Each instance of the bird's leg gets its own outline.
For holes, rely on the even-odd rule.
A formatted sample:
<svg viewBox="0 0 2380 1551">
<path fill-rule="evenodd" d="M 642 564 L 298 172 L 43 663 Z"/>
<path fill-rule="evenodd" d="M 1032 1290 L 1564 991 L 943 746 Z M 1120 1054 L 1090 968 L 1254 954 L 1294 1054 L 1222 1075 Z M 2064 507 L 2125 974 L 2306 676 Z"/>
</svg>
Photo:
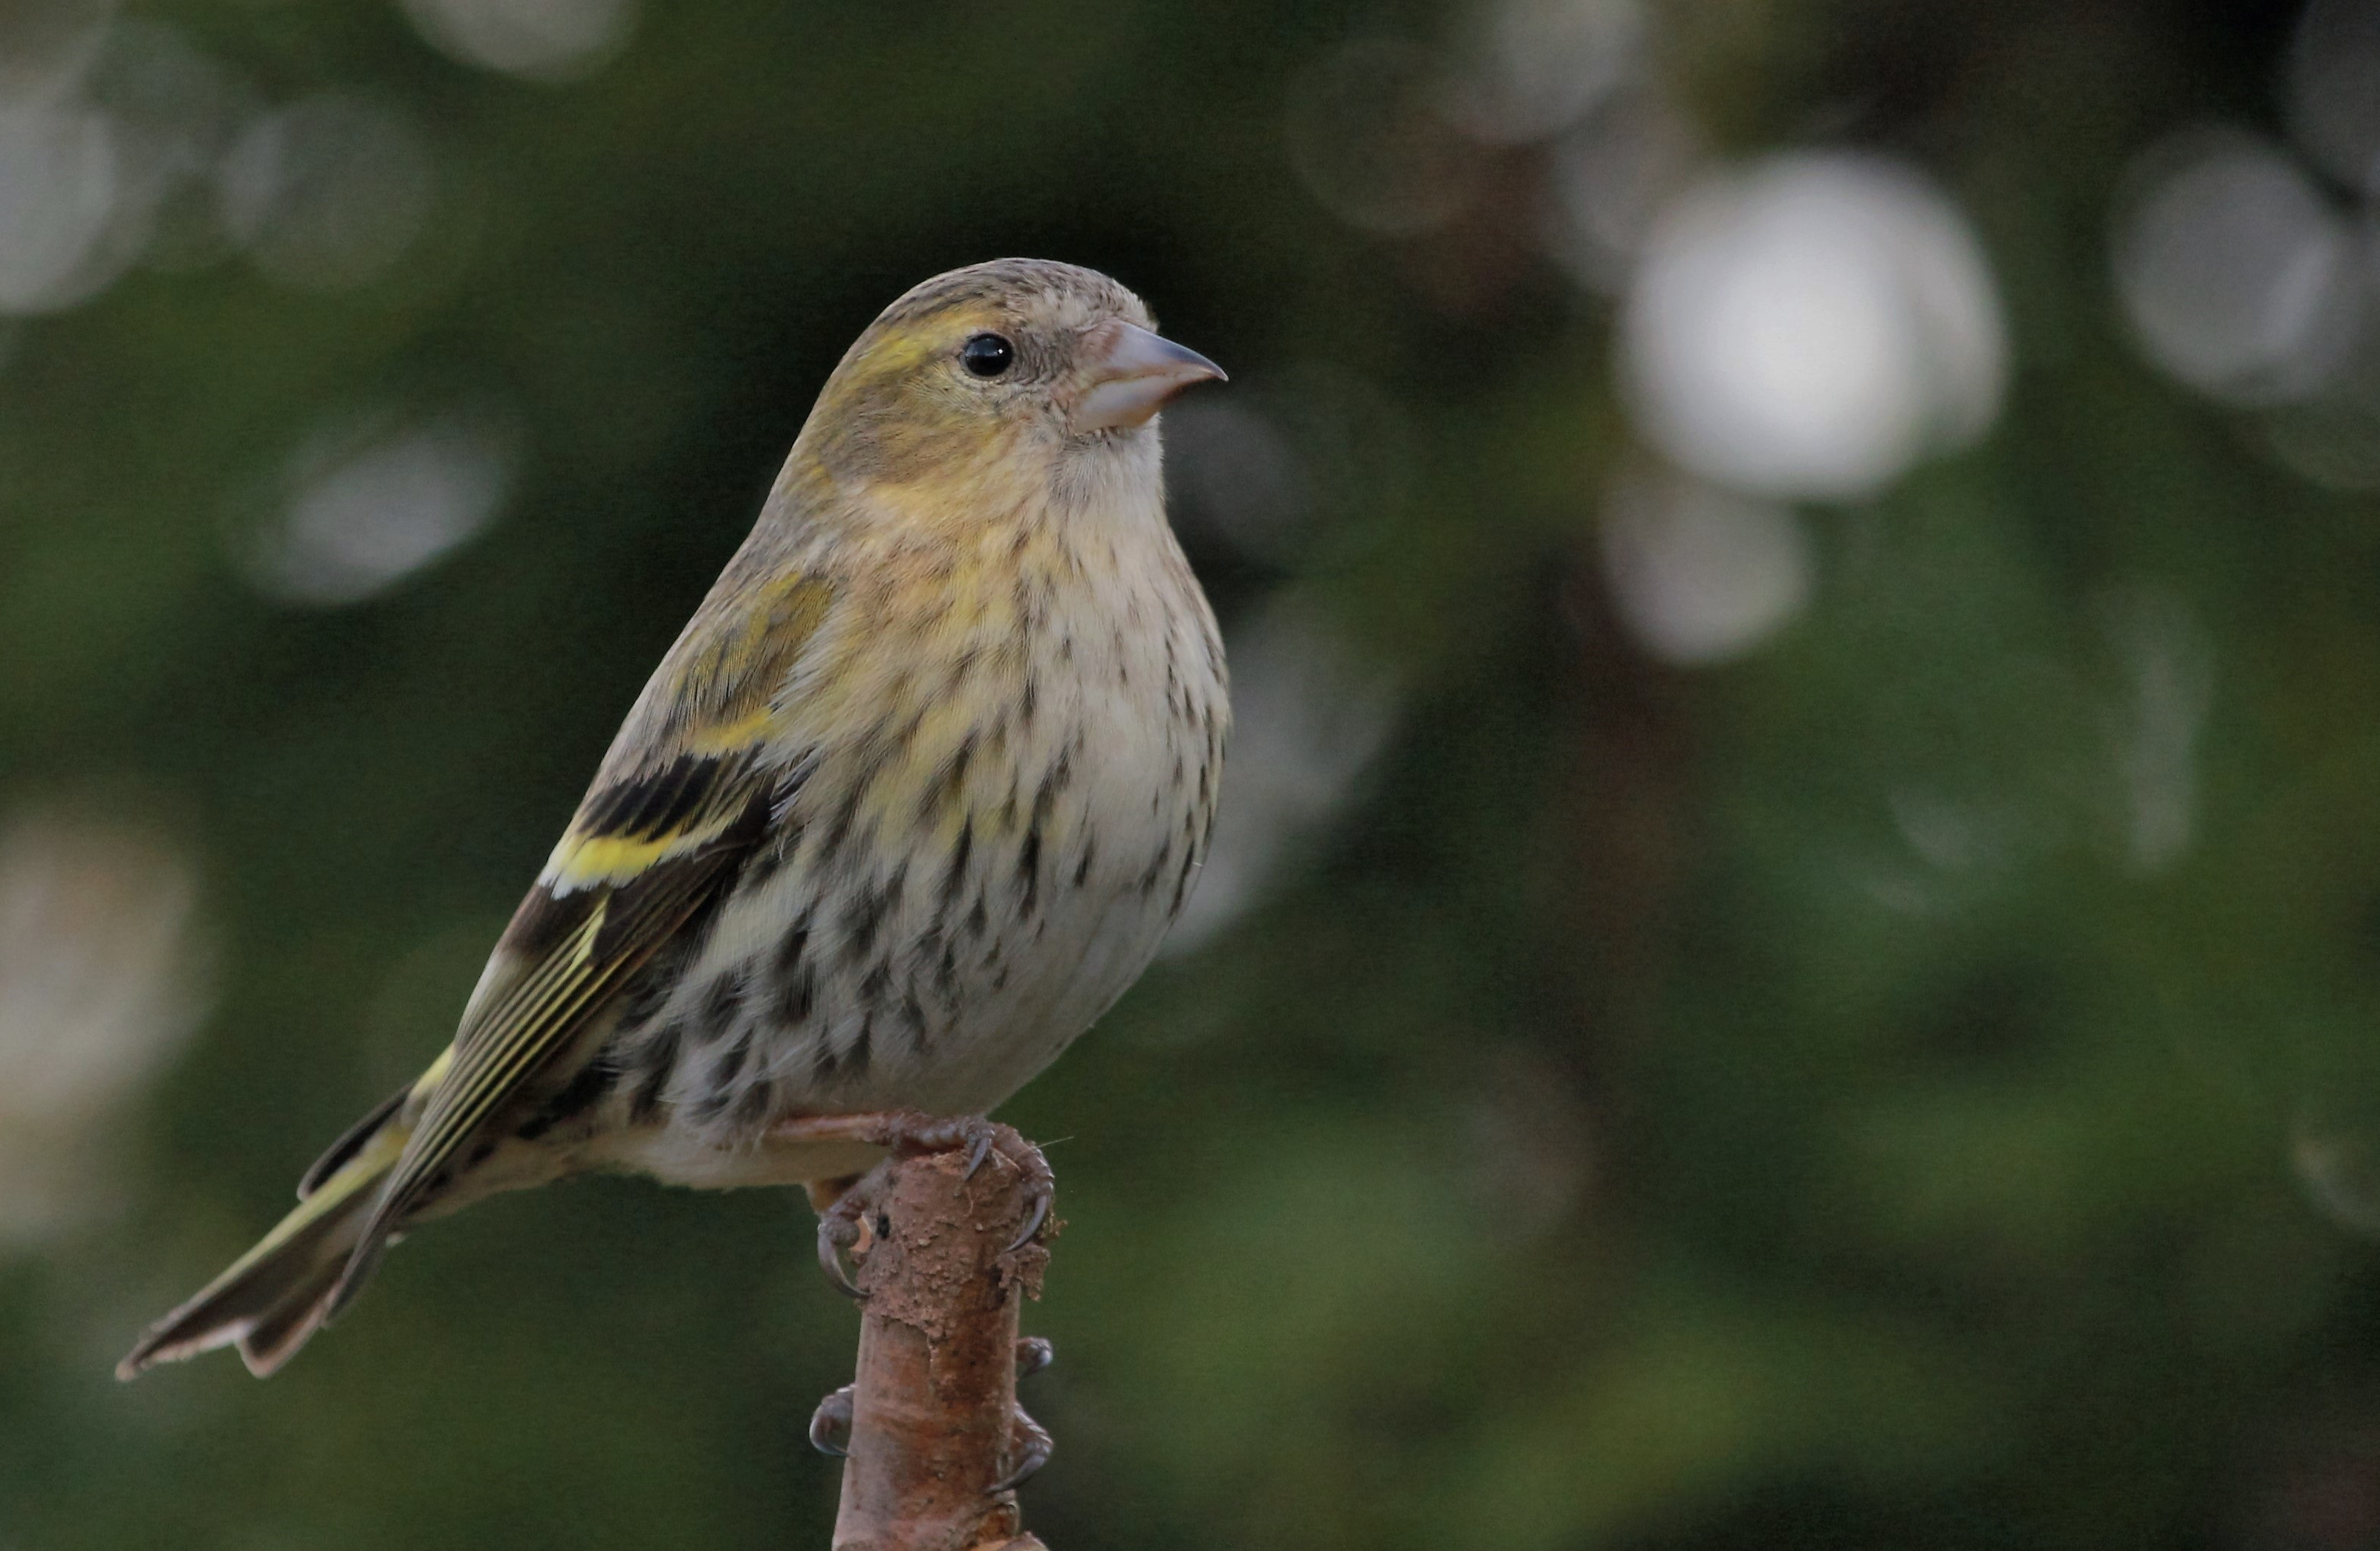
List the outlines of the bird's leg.
<svg viewBox="0 0 2380 1551">
<path fill-rule="evenodd" d="M 1007 1474 L 990 1488 L 993 1494 L 1012 1490 L 1038 1472 L 1049 1462 L 1055 1446 L 1050 1434 L 1026 1412 L 1020 1401 L 1013 1408 L 1009 1441 L 1010 1455 L 1016 1462 Z M 1054 1360 L 1054 1349 L 1046 1338 L 1020 1338 L 1015 1348 L 1016 1376 L 1020 1381 L 1047 1367 Z"/>
</svg>

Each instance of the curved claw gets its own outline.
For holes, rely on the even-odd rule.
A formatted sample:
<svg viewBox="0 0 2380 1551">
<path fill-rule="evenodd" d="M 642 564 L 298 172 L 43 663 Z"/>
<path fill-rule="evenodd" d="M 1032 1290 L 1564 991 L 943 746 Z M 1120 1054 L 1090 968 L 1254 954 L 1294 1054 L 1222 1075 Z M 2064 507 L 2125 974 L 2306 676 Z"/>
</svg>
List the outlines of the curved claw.
<svg viewBox="0 0 2380 1551">
<path fill-rule="evenodd" d="M 815 1411 L 808 1428 L 808 1438 L 814 1450 L 837 1459 L 848 1457 L 848 1446 L 854 1420 L 854 1386 L 846 1385 L 824 1397 Z"/>
<path fill-rule="evenodd" d="M 1019 1407 L 1012 1413 L 1010 1447 L 1017 1452 L 1018 1462 L 1010 1472 L 988 1489 L 994 1495 L 1014 1489 L 1047 1465 L 1054 1450 L 1054 1444 L 1050 1433 Z"/>
<path fill-rule="evenodd" d="M 842 1252 L 856 1245 L 859 1237 L 857 1223 L 836 1210 L 820 1217 L 818 1233 L 818 1253 L 820 1265 L 831 1286 L 856 1302 L 865 1302 L 868 1295 L 855 1283 L 844 1266 Z"/>
<path fill-rule="evenodd" d="M 1017 1340 L 1015 1351 L 1015 1376 L 1020 1380 L 1037 1374 L 1054 1363 L 1054 1347 L 1047 1338 L 1026 1337 Z"/>
<path fill-rule="evenodd" d="M 962 1177 L 962 1182 L 972 1179 L 990 1155 L 995 1142 L 995 1132 L 988 1122 L 978 1121 L 968 1149 L 966 1166 Z"/>
<path fill-rule="evenodd" d="M 1045 1186 L 1036 1190 L 1030 1197 L 1026 1221 L 1019 1232 L 1003 1249 L 1002 1254 L 1013 1254 L 1034 1241 L 1048 1219 L 1053 1201 L 1052 1192 Z"/>
</svg>

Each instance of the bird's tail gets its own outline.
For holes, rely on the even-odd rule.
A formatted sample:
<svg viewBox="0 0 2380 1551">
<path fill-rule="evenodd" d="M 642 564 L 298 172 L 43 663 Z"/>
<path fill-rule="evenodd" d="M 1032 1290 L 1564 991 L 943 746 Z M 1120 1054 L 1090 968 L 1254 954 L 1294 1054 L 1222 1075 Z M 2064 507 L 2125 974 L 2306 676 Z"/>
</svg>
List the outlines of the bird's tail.
<svg viewBox="0 0 2380 1551">
<path fill-rule="evenodd" d="M 129 1380 L 152 1363 L 184 1359 L 234 1342 L 252 1375 L 267 1376 L 304 1344 L 323 1321 L 352 1252 L 410 1133 L 396 1101 L 377 1109 L 330 1151 L 300 1187 L 301 1203 L 254 1247 L 190 1300 L 152 1327 L 116 1368 L 117 1377 Z"/>
</svg>

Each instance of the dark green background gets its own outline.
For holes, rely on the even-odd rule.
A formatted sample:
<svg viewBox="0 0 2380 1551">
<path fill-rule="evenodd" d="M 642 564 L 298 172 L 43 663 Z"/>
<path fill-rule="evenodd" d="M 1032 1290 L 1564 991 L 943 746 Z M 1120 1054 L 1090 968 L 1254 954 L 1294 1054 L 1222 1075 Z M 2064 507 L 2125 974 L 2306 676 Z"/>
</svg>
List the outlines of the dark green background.
<svg viewBox="0 0 2380 1551">
<path fill-rule="evenodd" d="M 1852 507 L 1807 507 L 1820 569 L 1808 612 L 1757 654 L 1702 672 L 1661 666 L 1616 624 L 1595 555 L 1599 487 L 1633 438 L 1614 386 L 1612 309 L 1542 256 L 1538 149 L 1483 150 L 1463 211 L 1408 237 L 1352 230 L 1300 183 L 1282 128 L 1297 79 L 1350 37 L 1458 38 L 1461 17 L 1428 5 L 650 3 L 625 51 L 587 80 L 548 87 L 468 68 L 428 48 L 393 6 L 184 0 L 141 6 L 273 103 L 331 86 L 379 93 L 422 127 L 439 175 L 426 236 L 372 284 L 327 292 L 280 284 L 241 258 L 135 271 L 83 307 L 16 325 L 0 363 L 0 803 L 114 812 L 194 858 L 214 991 L 200 1032 L 112 1118 L 107 1206 L 0 1254 L 0 1544 L 13 1547 L 781 1546 L 825 1544 L 836 1472 L 802 1443 L 810 1405 L 847 1375 L 856 1315 L 820 1282 L 795 1195 L 700 1196 L 604 1181 L 497 1201 L 415 1236 L 348 1318 L 264 1386 L 223 1356 L 118 1387 L 107 1368 L 140 1328 L 268 1227 L 317 1149 L 443 1041 L 478 964 L 645 674 L 739 538 L 824 372 L 877 309 L 917 278 L 1004 252 L 1069 259 L 1118 274 L 1258 405 L 1299 402 L 1300 370 L 1364 384 L 1378 422 L 1310 462 L 1302 537 L 1258 555 L 1192 535 L 1227 623 L 1294 593 L 1397 690 L 1393 731 L 1335 818 L 1293 846 L 1255 906 L 1147 981 L 1005 1116 L 1053 1146 L 1067 1228 L 1032 1328 L 1061 1354 L 1028 1396 L 1059 1448 L 1025 1502 L 1053 1546 L 2314 1546 L 2380 1545 L 2380 1261 L 2292 1171 L 2311 1104 L 2349 1168 L 2318 1182 L 2380 1213 L 2373 1018 L 2380 1012 L 2380 503 L 2305 482 L 2131 347 L 2109 281 L 2109 202 L 2143 145 L 2206 115 L 2270 126 L 2292 5 L 1741 0 L 1657 8 L 1655 73 L 1723 156 L 1812 143 L 1881 148 L 1925 167 L 1975 223 L 2008 311 L 2014 370 L 1992 435 Z M 520 462 L 502 518 L 443 563 L 346 609 L 276 604 L 243 582 L 231 539 L 326 409 L 458 399 L 504 405 Z M 2128 866 L 2107 731 L 2131 681 L 2108 600 L 2149 595 L 2192 622 L 2210 683 L 2190 848 L 2163 871 Z M 1986 798 L 2029 838 L 1919 912 L 1889 909 L 1862 878 L 1918 870 L 1890 802 L 1912 786 Z"/>
</svg>

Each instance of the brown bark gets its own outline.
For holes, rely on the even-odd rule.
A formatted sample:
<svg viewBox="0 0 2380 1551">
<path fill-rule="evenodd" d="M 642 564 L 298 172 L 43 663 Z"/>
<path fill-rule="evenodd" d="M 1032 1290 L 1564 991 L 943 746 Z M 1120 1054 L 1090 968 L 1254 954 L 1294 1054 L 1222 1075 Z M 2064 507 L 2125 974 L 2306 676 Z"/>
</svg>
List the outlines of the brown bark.
<svg viewBox="0 0 2380 1551">
<path fill-rule="evenodd" d="M 1014 1426 L 1020 1304 L 1038 1294 L 1049 1253 L 1038 1241 L 1010 1252 L 1006 1247 L 1024 1227 L 1029 1206 L 1026 1180 L 1012 1159 L 1030 1147 L 1002 1127 L 1002 1142 L 969 1180 L 965 1155 L 941 1151 L 892 1161 L 864 1216 L 856 1282 L 866 1292 L 839 1511 L 832 1545 L 841 1551 L 1042 1551 L 1042 1542 L 1023 1533 L 1015 1492 L 991 1490 L 1024 1462 L 1025 1433 Z"/>
</svg>

